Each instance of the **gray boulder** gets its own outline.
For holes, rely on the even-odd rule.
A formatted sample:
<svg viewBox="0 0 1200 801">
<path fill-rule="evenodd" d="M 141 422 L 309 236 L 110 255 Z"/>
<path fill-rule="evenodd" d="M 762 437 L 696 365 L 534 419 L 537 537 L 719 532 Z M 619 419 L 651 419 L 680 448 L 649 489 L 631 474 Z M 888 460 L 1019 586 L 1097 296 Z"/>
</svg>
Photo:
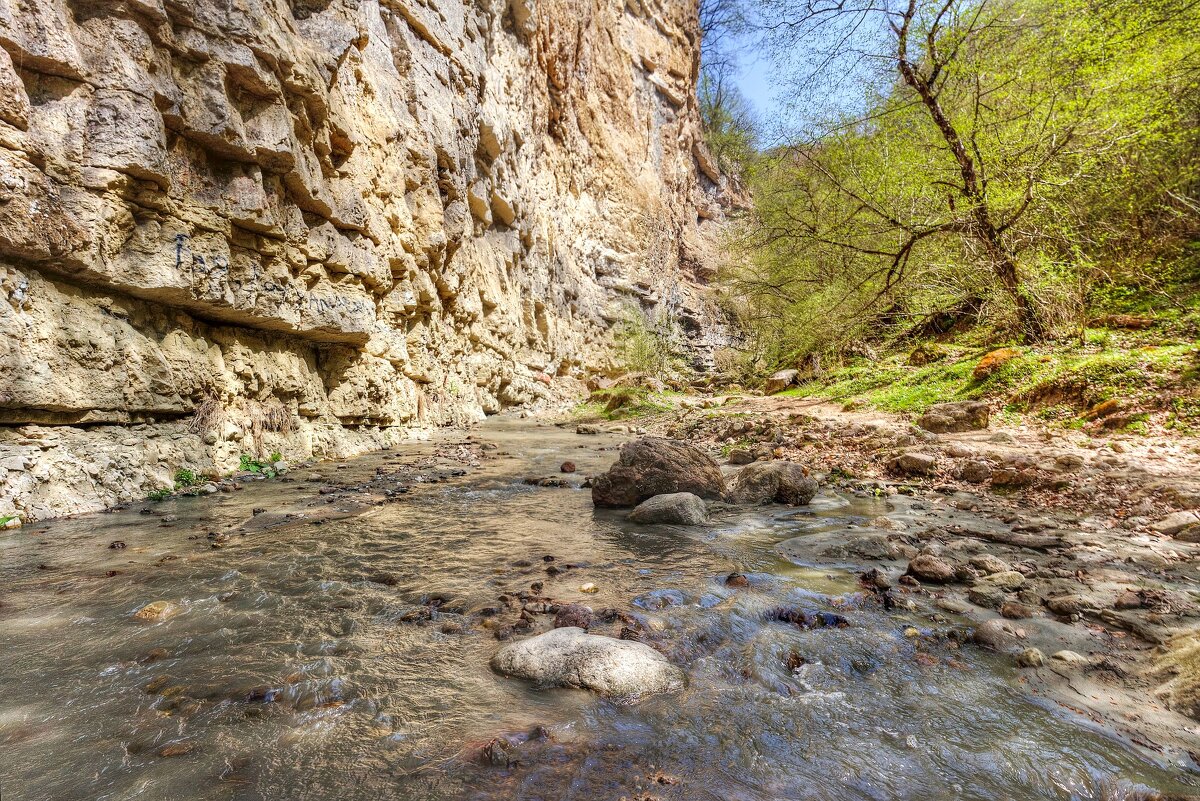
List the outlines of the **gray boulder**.
<svg viewBox="0 0 1200 801">
<path fill-rule="evenodd" d="M 938 404 L 931 406 L 923 416 L 917 420 L 917 425 L 926 430 L 936 433 L 955 433 L 986 429 L 989 423 L 990 409 L 986 403 L 975 401 L 963 401 Z"/>
<path fill-rule="evenodd" d="M 794 369 L 785 369 L 775 373 L 765 382 L 764 389 L 764 393 L 768 395 L 777 393 L 786 389 L 795 383 L 799 374 L 798 370 Z"/>
<path fill-rule="evenodd" d="M 689 525 L 699 525 L 707 521 L 707 507 L 702 499 L 690 492 L 681 492 L 654 496 L 642 502 L 628 515 L 631 521 L 642 524 L 652 524 L 659 523 Z"/>
<path fill-rule="evenodd" d="M 929 475 L 934 472 L 936 464 L 936 458 L 929 454 L 918 452 L 906 452 L 897 457 L 893 463 L 894 469 L 905 474 L 914 475 Z"/>
<path fill-rule="evenodd" d="M 625 444 L 621 449 L 618 461 L 605 473 L 592 480 L 592 499 L 595 506 L 616 508 L 633 507 L 654 496 L 687 491 L 704 499 L 722 499 L 725 493 L 725 480 L 717 463 L 703 451 L 687 443 L 656 437 L 645 437 Z"/>
<path fill-rule="evenodd" d="M 730 500 L 742 504 L 754 504 L 774 502 L 792 505 L 807 505 L 817 493 L 819 486 L 815 480 L 809 477 L 800 465 L 784 461 L 755 462 L 742 468 L 733 478 L 729 493 Z"/>
<path fill-rule="evenodd" d="M 586 688 L 607 696 L 636 696 L 679 689 L 684 683 L 683 673 L 658 652 L 641 643 L 588 634 L 581 628 L 563 627 L 506 646 L 499 651 L 491 661 L 492 668 L 501 674 L 530 680 L 544 686 Z"/>
</svg>

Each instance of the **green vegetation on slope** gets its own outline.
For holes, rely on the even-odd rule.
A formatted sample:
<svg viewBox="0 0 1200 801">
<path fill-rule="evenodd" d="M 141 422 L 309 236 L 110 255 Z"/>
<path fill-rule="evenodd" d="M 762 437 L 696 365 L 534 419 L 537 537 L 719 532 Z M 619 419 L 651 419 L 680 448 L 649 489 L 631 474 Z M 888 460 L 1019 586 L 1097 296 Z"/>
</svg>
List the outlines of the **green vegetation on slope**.
<svg viewBox="0 0 1200 801">
<path fill-rule="evenodd" d="M 744 157 L 741 167 L 753 194 L 754 208 L 736 227 L 722 281 L 724 298 L 751 336 L 740 363 L 751 372 L 848 364 L 863 353 L 906 353 L 920 341 L 935 340 L 982 348 L 1005 342 L 1023 342 L 1045 350 L 1052 364 L 1084 357 L 1066 356 L 1078 341 L 1104 351 L 1107 314 L 1148 315 L 1162 342 L 1195 335 L 1198 319 L 1194 295 L 1200 276 L 1200 75 L 1200 5 L 1182 0 L 1019 0 L 922 2 L 906 0 L 814 4 L 799 0 L 756 0 L 764 47 L 778 58 L 782 87 L 794 86 L 802 118 L 782 147 Z M 737 103 L 705 114 L 714 142 L 731 133 Z M 945 396 L 933 388 L 895 389 L 895 405 Z M 801 99 L 819 96 L 823 87 L 842 103 L 827 113 Z M 939 385 L 952 366 L 938 365 L 922 377 Z M 847 75 L 862 94 L 844 92 Z"/>
</svg>

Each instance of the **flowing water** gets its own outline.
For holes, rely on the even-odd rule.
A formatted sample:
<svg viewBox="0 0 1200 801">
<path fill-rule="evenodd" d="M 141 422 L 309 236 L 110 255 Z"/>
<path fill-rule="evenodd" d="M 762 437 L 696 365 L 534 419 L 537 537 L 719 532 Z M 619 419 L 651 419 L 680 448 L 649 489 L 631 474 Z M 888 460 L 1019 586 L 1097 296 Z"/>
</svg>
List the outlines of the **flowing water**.
<svg viewBox="0 0 1200 801">
<path fill-rule="evenodd" d="M 1008 662 L 959 642 L 955 620 L 932 622 L 931 609 L 884 610 L 856 581 L 855 565 L 816 565 L 803 544 L 894 511 L 886 501 L 822 494 L 809 509 L 725 510 L 709 528 L 635 527 L 619 512 L 593 510 L 587 490 L 533 486 L 522 479 L 550 475 L 568 458 L 586 475 L 613 461 L 615 436 L 587 437 L 525 421 L 491 421 L 475 440 L 498 444 L 471 470 L 424 443 L 336 465 L 318 465 L 232 491 L 36 525 L 0 538 L 0 793 L 5 801 L 96 799 L 928 799 L 1125 798 L 1143 791 L 1196 792 L 1195 778 L 1169 773 L 1063 712 L 1029 701 Z M 499 646 L 493 628 L 516 619 L 498 599 L 537 582 L 545 596 L 627 613 L 622 621 L 593 629 L 614 635 L 629 621 L 688 673 L 687 689 L 629 704 L 569 689 L 541 689 L 491 673 L 487 663 Z M 779 605 L 838 613 L 850 626 L 807 630 L 766 618 Z M 179 613 L 163 622 L 143 622 L 133 614 L 156 599 L 175 603 Z M 726 588 L 723 577 L 735 571 L 748 575 L 750 588 Z"/>
</svg>

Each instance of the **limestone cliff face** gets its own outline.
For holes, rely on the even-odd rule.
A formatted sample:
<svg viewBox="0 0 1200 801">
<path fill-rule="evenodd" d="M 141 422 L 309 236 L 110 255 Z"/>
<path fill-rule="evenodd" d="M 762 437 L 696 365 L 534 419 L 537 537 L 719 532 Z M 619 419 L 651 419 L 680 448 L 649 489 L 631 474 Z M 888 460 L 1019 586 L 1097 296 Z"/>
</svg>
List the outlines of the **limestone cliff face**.
<svg viewBox="0 0 1200 801">
<path fill-rule="evenodd" d="M 418 430 L 571 393 L 585 374 L 607 367 L 611 324 L 629 307 L 675 314 L 694 327 L 699 305 L 691 282 L 704 279 L 703 238 L 718 178 L 701 143 L 694 99 L 698 44 L 695 7 L 683 0 L 0 0 L 0 434 L 0 516 L 45 517 L 143 497 L 181 467 L 228 472 L 242 455 L 280 451 L 288 458 L 347 455 L 394 441 Z"/>
</svg>

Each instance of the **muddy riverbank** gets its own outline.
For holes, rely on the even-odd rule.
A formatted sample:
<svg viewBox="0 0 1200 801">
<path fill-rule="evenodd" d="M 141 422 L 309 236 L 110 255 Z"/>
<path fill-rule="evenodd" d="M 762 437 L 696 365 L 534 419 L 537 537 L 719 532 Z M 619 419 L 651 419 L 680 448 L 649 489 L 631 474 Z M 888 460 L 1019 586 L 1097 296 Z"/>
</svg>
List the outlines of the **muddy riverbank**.
<svg viewBox="0 0 1200 801">
<path fill-rule="evenodd" d="M 234 490 L 26 526 L 0 540 L 0 783 L 6 799 L 163 798 L 199 799 L 486 798 L 1125 798 L 1196 793 L 1200 785 L 1183 730 L 1168 739 L 1159 729 L 1185 717 L 1143 704 L 1141 722 L 1061 700 L 1057 672 L 1084 695 L 1115 671 L 1057 662 L 1051 655 L 1069 648 L 1094 663 L 1103 637 L 1150 650 L 1131 632 L 1101 635 L 1086 624 L 1042 616 L 1010 621 L 1024 630 L 1019 644 L 1046 652 L 1043 667 L 1020 668 L 1013 654 L 981 647 L 972 633 L 997 612 L 965 606 L 968 585 L 908 585 L 899 579 L 913 549 L 938 539 L 948 562 L 989 553 L 1015 567 L 1041 564 L 1043 551 L 956 532 L 923 537 L 933 527 L 1014 533 L 986 498 L 860 487 L 834 475 L 808 507 L 712 505 L 707 526 L 638 526 L 621 510 L 594 510 L 584 482 L 609 466 L 629 431 L 593 434 L 505 417 L 476 430 L 344 462 L 294 467 L 287 475 Z M 569 603 L 590 608 L 592 632 L 646 642 L 684 671 L 685 687 L 629 703 L 580 690 L 546 689 L 493 673 L 487 663 L 502 645 L 548 629 Z M 1091 532 L 1061 521 L 1051 535 L 1070 543 L 1045 554 L 1093 574 Z M 888 600 L 861 576 L 874 567 L 894 585 Z M 812 628 L 779 609 L 846 622 Z M 1128 683 L 1130 698 L 1153 699 L 1154 684 Z"/>
</svg>

